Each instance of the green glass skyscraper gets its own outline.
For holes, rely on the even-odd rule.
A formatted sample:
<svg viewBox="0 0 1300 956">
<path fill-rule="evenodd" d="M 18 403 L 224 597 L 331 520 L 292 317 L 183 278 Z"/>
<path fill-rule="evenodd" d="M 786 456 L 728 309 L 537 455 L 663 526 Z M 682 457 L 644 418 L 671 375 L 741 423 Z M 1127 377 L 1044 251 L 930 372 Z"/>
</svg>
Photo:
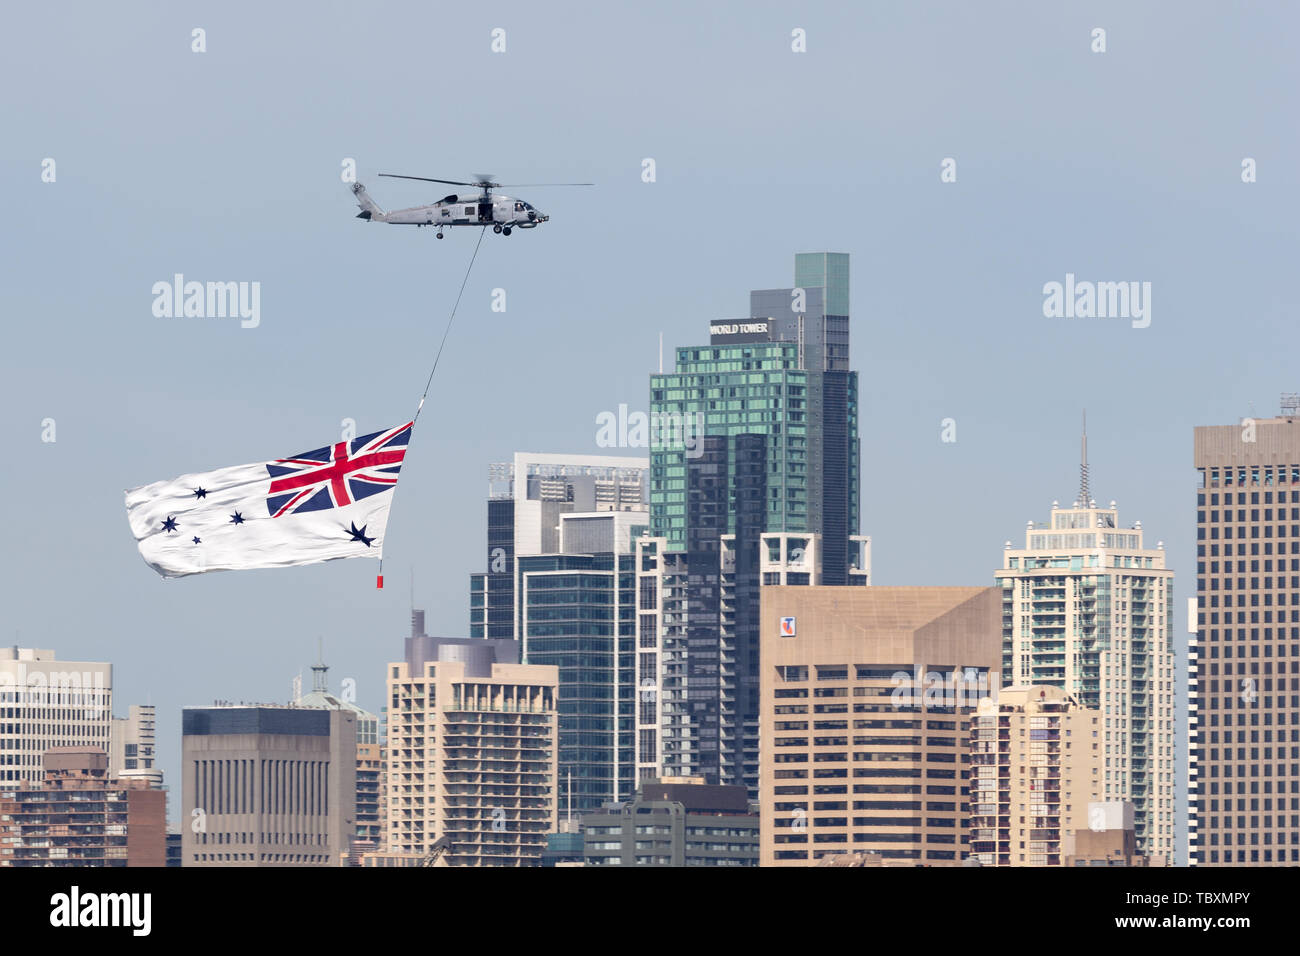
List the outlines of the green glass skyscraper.
<svg viewBox="0 0 1300 956">
<path fill-rule="evenodd" d="M 813 252 L 795 256 L 796 287 L 751 292 L 749 317 L 710 323 L 709 345 L 677 349 L 675 370 L 651 376 L 650 515 L 655 564 L 666 576 L 652 587 L 643 581 L 640 609 L 657 611 L 638 620 L 639 648 L 649 648 L 652 628 L 658 655 L 653 676 L 642 666 L 638 683 L 657 692 L 643 692 L 638 727 L 638 763 L 643 777 L 655 768 L 671 776 L 699 775 L 720 783 L 757 786 L 759 535 L 767 531 L 820 534 L 820 584 L 856 584 L 860 561 L 853 544 L 859 521 L 859 459 L 856 373 L 849 370 L 849 255 Z"/>
</svg>

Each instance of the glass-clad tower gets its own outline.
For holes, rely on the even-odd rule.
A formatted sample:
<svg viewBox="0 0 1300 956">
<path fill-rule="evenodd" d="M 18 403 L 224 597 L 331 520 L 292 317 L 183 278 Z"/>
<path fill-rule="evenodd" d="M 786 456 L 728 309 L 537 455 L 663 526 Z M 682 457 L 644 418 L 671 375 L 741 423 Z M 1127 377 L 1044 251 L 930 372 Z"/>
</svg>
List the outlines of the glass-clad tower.
<svg viewBox="0 0 1300 956">
<path fill-rule="evenodd" d="M 760 536 L 768 531 L 819 534 L 820 584 L 862 583 L 864 567 L 858 532 L 859 459 L 856 373 L 848 369 L 849 262 L 846 253 L 797 254 L 795 287 L 751 292 L 749 317 L 711 322 L 709 344 L 677 348 L 675 370 L 651 376 L 650 536 L 643 543 L 640 573 L 653 572 L 653 580 L 641 579 L 638 622 L 639 669 L 638 758 L 639 775 L 701 776 L 720 783 L 744 785 L 757 794 L 758 644 Z"/>
</svg>

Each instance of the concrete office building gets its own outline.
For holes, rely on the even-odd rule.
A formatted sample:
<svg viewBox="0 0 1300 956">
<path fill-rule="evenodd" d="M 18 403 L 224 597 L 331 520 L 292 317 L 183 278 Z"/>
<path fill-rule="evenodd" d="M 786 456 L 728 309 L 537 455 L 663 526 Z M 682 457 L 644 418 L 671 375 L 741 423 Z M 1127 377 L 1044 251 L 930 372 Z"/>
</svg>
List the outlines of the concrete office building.
<svg viewBox="0 0 1300 956">
<path fill-rule="evenodd" d="M 255 705 L 184 708 L 182 716 L 183 834 L 183 866 L 344 866 L 355 831 L 357 715 L 351 711 Z"/>
<path fill-rule="evenodd" d="M 1100 800 L 1129 800 L 1135 805 L 1137 836 L 1144 853 L 1172 856 L 1174 849 L 1175 780 L 1174 651 L 1172 641 L 1173 570 L 1168 569 L 1163 544 L 1146 548 L 1141 523 L 1121 529 L 1115 503 L 1099 508 L 1090 496 L 1085 435 L 1080 496 L 1068 507 L 1053 505 L 1048 523 L 1029 522 L 1024 548 L 1005 547 L 1002 567 L 994 573 L 1003 593 L 1003 673 L 1008 683 L 1058 686 L 1085 707 L 1103 712 L 1103 788 Z"/>
<path fill-rule="evenodd" d="M 698 778 L 643 781 L 634 800 L 584 815 L 582 822 L 584 866 L 758 866 L 759 819 L 751 808 L 745 787 L 706 785 Z"/>
<path fill-rule="evenodd" d="M 112 709 L 112 664 L 99 662 L 57 660 L 53 650 L 13 647 L 0 649 L 0 785 L 18 782 L 38 784 L 44 779 L 43 754 L 52 748 L 93 747 L 108 753 L 111 749 Z"/>
<path fill-rule="evenodd" d="M 0 867 L 159 867 L 166 862 L 166 792 L 153 786 L 147 778 L 122 779 L 110 776 L 107 753 L 95 746 L 54 747 L 42 754 L 43 776 L 40 783 L 14 782 L 0 783 Z"/>
<path fill-rule="evenodd" d="M 1189 767 L 1188 862 L 1196 866 L 1300 866 L 1300 396 L 1286 395 L 1280 417 L 1195 428 L 1193 458 L 1197 474 L 1197 590 L 1193 636 L 1189 646 Z"/>
<path fill-rule="evenodd" d="M 361 854 L 377 850 L 383 845 L 385 830 L 383 819 L 386 791 L 383 769 L 384 759 L 381 722 L 378 716 L 363 709 L 351 699 L 330 692 L 328 688 L 328 668 L 322 661 L 312 666 L 312 690 L 299 696 L 293 703 L 294 707 L 346 710 L 355 714 L 357 746 L 356 758 L 355 829 L 348 855 L 350 865 L 360 865 Z"/>
<path fill-rule="evenodd" d="M 1090 825 L 1089 806 L 1097 800 L 1101 785 L 1102 749 L 1100 712 L 1084 708 L 1057 686 L 1002 686 L 997 701 L 971 718 L 969 795 L 970 853 L 983 866 L 1061 866 L 1074 832 Z"/>
<path fill-rule="evenodd" d="M 657 692 L 638 716 L 638 771 L 641 777 L 701 775 L 712 782 L 743 785 L 755 796 L 758 783 L 758 627 L 760 536 L 769 531 L 820 537 L 817 553 L 824 585 L 859 583 L 863 569 L 858 538 L 859 470 L 857 374 L 849 369 L 849 256 L 816 252 L 795 256 L 795 288 L 752 291 L 748 318 L 711 323 L 709 344 L 676 349 L 674 370 L 651 376 L 651 527 L 642 555 L 656 564 L 657 579 L 642 577 L 643 609 L 661 613 L 638 615 L 638 645 L 657 674 Z"/>
<path fill-rule="evenodd" d="M 493 463 L 489 468 L 486 556 L 488 571 L 471 574 L 470 637 L 521 639 L 521 610 L 517 597 L 521 585 L 516 559 L 522 556 L 560 553 L 560 516 L 564 514 L 647 510 L 647 463 L 645 458 L 631 457 L 518 452 L 511 462 Z"/>
<path fill-rule="evenodd" d="M 127 779 L 134 778 L 147 779 L 156 787 L 162 787 L 164 779 L 163 772 L 156 759 L 156 715 L 154 705 L 131 705 L 125 718 L 112 718 L 110 732 L 109 771 L 111 776 Z"/>
<path fill-rule="evenodd" d="M 809 866 L 829 855 L 878 854 L 887 864 L 956 865 L 968 855 L 969 724 L 975 708 L 998 692 L 1000 592 L 995 588 L 947 587 L 792 587 L 764 587 L 762 599 L 760 866 Z"/>
<path fill-rule="evenodd" d="M 557 831 L 557 671 L 556 667 L 518 664 L 518 643 L 512 639 L 460 639 L 415 635 L 407 639 L 405 660 L 387 665 L 388 855 L 396 860 L 425 857 L 443 835 L 452 842 L 442 860 L 453 866 L 506 866 L 539 865 L 548 834 Z"/>
</svg>

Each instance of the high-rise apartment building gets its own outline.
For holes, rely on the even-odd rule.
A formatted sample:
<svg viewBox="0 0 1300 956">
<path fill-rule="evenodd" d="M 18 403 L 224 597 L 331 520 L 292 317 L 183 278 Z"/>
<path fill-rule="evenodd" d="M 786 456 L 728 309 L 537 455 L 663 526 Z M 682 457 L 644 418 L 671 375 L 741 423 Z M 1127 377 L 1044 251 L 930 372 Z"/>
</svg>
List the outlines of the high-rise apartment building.
<svg viewBox="0 0 1300 956">
<path fill-rule="evenodd" d="M 560 518 L 562 514 L 647 510 L 647 463 L 645 458 L 518 452 L 511 461 L 490 465 L 486 556 L 488 571 L 471 575 L 470 637 L 520 639 L 520 610 L 517 597 L 520 586 L 516 558 L 527 555 L 560 553 Z"/>
<path fill-rule="evenodd" d="M 984 866 L 1063 866 L 1074 832 L 1089 827 L 1089 805 L 1098 800 L 1102 768 L 1101 713 L 1082 707 L 1057 686 L 1002 686 L 997 699 L 971 719 L 969 796 L 970 804 L 970 854 Z"/>
<path fill-rule="evenodd" d="M 42 754 L 43 772 L 41 783 L 0 783 L 0 867 L 159 867 L 166 864 L 166 792 L 154 786 L 147 777 L 115 778 L 109 772 L 107 753 L 96 746 L 53 747 Z"/>
<path fill-rule="evenodd" d="M 847 254 L 797 254 L 795 288 L 751 292 L 749 317 L 711 323 L 709 344 L 677 348 L 674 371 L 651 375 L 650 533 L 641 552 L 656 574 L 641 579 L 643 610 L 660 612 L 638 615 L 638 646 L 656 670 L 657 695 L 643 701 L 637 725 L 639 775 L 697 776 L 757 792 L 758 629 L 761 534 L 779 532 L 818 537 L 819 574 L 826 585 L 861 583 L 865 569 L 858 531 L 859 469 L 857 374 L 849 370 L 849 266 Z"/>
<path fill-rule="evenodd" d="M 1197 471 L 1197 590 L 1193 638 L 1189 648 L 1189 769 L 1188 862 L 1194 866 L 1300 865 L 1300 396 L 1284 396 L 1281 417 L 1194 429 L 1194 464 Z"/>
<path fill-rule="evenodd" d="M 459 639 L 414 635 L 406 640 L 406 659 L 387 665 L 388 852 L 395 857 L 426 857 L 444 836 L 449 842 L 443 861 L 454 866 L 505 866 L 540 865 L 548 834 L 557 831 L 557 667 L 517 664 L 518 643 L 512 639 Z"/>
<path fill-rule="evenodd" d="M 1102 712 L 1102 788 L 1098 800 L 1134 803 L 1138 843 L 1144 853 L 1173 857 L 1175 838 L 1175 781 L 1174 652 L 1172 640 L 1173 571 L 1167 567 L 1163 542 L 1146 548 L 1141 523 L 1121 529 L 1115 503 L 1099 508 L 1089 494 L 1085 437 L 1082 485 L 1078 499 L 1065 508 L 1054 503 L 1047 523 L 1029 523 L 1023 548 L 1005 547 L 1002 566 L 994 575 L 1002 590 L 1002 668 L 1006 683 L 1057 686 L 1084 707 Z"/>
<path fill-rule="evenodd" d="M 112 664 L 101 662 L 57 660 L 53 650 L 14 647 L 0 648 L 0 746 L 0 784 L 16 782 L 41 783 L 44 778 L 43 756 L 48 749 L 68 747 L 92 747 L 108 753 L 111 749 L 112 713 Z"/>
<path fill-rule="evenodd" d="M 993 587 L 764 587 L 762 599 L 760 866 L 808 866 L 829 855 L 877 854 L 883 861 L 916 865 L 956 865 L 967 856 L 970 716 L 996 695 L 999 682 L 999 591 Z"/>
<path fill-rule="evenodd" d="M 183 866 L 343 866 L 355 834 L 357 715 L 351 711 L 256 705 L 240 706 L 187 707 L 182 711 L 183 842 Z"/>
</svg>

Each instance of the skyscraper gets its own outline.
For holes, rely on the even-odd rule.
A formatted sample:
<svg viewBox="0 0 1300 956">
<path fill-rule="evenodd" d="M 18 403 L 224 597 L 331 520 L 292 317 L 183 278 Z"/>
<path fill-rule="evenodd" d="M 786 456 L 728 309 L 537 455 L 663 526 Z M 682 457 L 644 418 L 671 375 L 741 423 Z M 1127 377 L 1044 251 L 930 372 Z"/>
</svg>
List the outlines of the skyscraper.
<svg viewBox="0 0 1300 956">
<path fill-rule="evenodd" d="M 971 716 L 999 687 L 999 593 L 993 587 L 783 587 L 763 587 L 762 607 L 761 866 L 809 866 L 826 857 L 868 852 L 900 865 L 958 865 L 967 855 L 969 736 Z"/>
<path fill-rule="evenodd" d="M 639 543 L 640 592 L 638 682 L 656 690 L 641 694 L 637 726 L 639 776 L 703 776 L 711 782 L 746 786 L 752 795 L 757 793 L 758 631 L 760 536 L 767 531 L 818 535 L 821 583 L 836 585 L 862 582 L 865 566 L 858 531 L 857 375 L 848 369 L 849 262 L 845 253 L 797 254 L 795 288 L 752 291 L 748 318 L 711 322 L 709 345 L 677 348 L 675 370 L 651 376 L 650 535 Z"/>
<path fill-rule="evenodd" d="M 521 615 L 520 632 L 525 663 L 554 666 L 558 670 L 559 774 L 570 785 L 565 797 L 581 812 L 597 809 L 606 803 L 629 799 L 635 790 L 633 727 L 635 699 L 635 572 L 633 543 L 645 528 L 649 516 L 643 511 L 560 514 L 559 554 L 523 555 L 517 558 Z"/>
<path fill-rule="evenodd" d="M 560 514 L 646 510 L 646 462 L 644 458 L 519 452 L 510 461 L 490 465 L 486 556 L 488 571 L 470 575 L 470 637 L 519 639 L 518 573 L 515 558 L 525 555 L 554 554 L 559 552 L 559 518 Z"/>
<path fill-rule="evenodd" d="M 187 707 L 182 711 L 183 866 L 343 866 L 355 832 L 356 714 L 351 711 L 255 705 L 239 706 Z"/>
<path fill-rule="evenodd" d="M 1135 805 L 1137 838 L 1143 853 L 1172 858 L 1174 847 L 1174 654 L 1172 642 L 1173 571 L 1167 568 L 1164 547 L 1145 548 L 1141 523 L 1122 530 L 1114 502 L 1101 509 L 1090 496 L 1085 436 L 1080 495 L 1068 508 L 1054 503 L 1048 523 L 1029 522 L 1024 549 L 1005 545 L 1003 564 L 994 574 L 1002 589 L 1002 667 L 1005 683 L 1059 686 L 1084 707 L 1103 712 L 1103 770 L 1100 801 L 1130 801 Z"/>
<path fill-rule="evenodd" d="M 1189 650 L 1189 771 L 1188 860 L 1191 865 L 1300 865 L 1300 627 L 1300 396 L 1284 396 L 1281 417 L 1194 429 L 1194 464 L 1197 471 L 1197 591 L 1193 637 Z"/>
<path fill-rule="evenodd" d="M 523 662 L 558 668 L 559 772 L 573 783 L 573 806 L 582 812 L 631 795 L 634 789 L 634 743 L 635 643 L 633 543 L 648 526 L 645 458 L 517 453 L 512 461 L 490 467 L 487 555 L 489 571 L 471 575 L 471 638 L 516 639 Z"/>
<path fill-rule="evenodd" d="M 518 643 L 511 639 L 458 639 L 420 635 L 407 638 L 405 659 L 387 666 L 388 849 L 391 854 L 424 858 L 441 838 L 447 837 L 446 862 L 462 866 L 508 866 L 539 865 L 549 833 L 556 832 L 558 820 L 556 750 L 556 667 L 517 664 Z"/>
<path fill-rule="evenodd" d="M 112 667 L 111 663 L 56 660 L 54 650 L 15 647 L 0 649 L 0 707 L 5 712 L 7 732 L 0 739 L 0 782 L 25 782 L 37 785 L 44 780 L 43 753 L 52 748 L 90 746 L 109 754 L 112 748 Z"/>
</svg>

